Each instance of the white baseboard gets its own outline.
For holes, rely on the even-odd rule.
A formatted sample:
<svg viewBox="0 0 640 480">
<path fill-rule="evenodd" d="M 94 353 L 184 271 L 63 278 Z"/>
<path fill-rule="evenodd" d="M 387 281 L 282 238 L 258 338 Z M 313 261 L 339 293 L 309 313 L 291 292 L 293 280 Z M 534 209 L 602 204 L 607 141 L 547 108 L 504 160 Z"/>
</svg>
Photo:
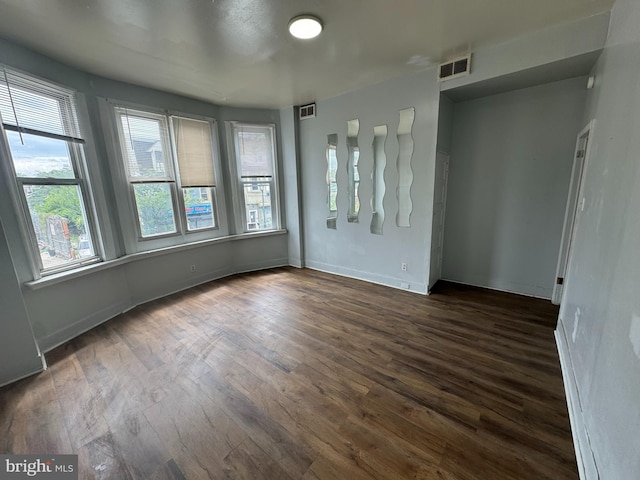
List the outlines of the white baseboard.
<svg viewBox="0 0 640 480">
<path fill-rule="evenodd" d="M 0 388 L 10 384 L 24 379 L 29 377 L 33 375 L 39 374 L 45 370 L 45 368 L 38 368 L 14 378 L 13 377 L 5 379 L 0 380 Z"/>
<path fill-rule="evenodd" d="M 564 327 L 561 319 L 559 319 L 557 328 L 554 333 L 558 350 L 567 402 L 573 440 L 579 475 L 581 480 L 599 480 L 600 478 L 594 454 L 590 443 L 588 431 L 585 424 L 579 394 L 577 383 L 575 377 Z"/>
<path fill-rule="evenodd" d="M 491 290 L 507 293 L 517 294 L 518 295 L 547 300 L 551 300 L 552 289 L 544 289 L 537 287 L 530 287 L 512 283 L 488 282 L 489 284 L 479 281 L 475 282 L 471 281 L 462 281 L 442 277 L 440 280 L 448 282 Z"/>
<path fill-rule="evenodd" d="M 296 268 L 301 268 L 305 267 L 304 262 L 301 258 L 296 256 L 297 257 L 289 257 L 288 262 L 289 266 L 298 267 Z"/>
<path fill-rule="evenodd" d="M 92 329 L 110 319 L 132 308 L 130 302 L 123 302 L 116 304 L 95 312 L 69 325 L 62 329 L 43 337 L 37 339 L 38 346 L 42 352 L 48 352 L 76 337 Z"/>
<path fill-rule="evenodd" d="M 427 294 L 427 285 L 423 282 L 416 282 L 409 279 L 405 280 L 389 276 L 381 275 L 340 266 L 307 260 L 305 266 L 307 268 L 346 277 L 381 285 L 425 295 Z M 409 285 L 407 287 L 402 285 Z"/>
<path fill-rule="evenodd" d="M 46 353 L 74 338 L 119 315 L 138 306 L 208 282 L 216 280 L 240 273 L 269 269 L 288 265 L 288 258 L 279 258 L 258 262 L 250 263 L 231 268 L 224 268 L 203 274 L 185 281 L 178 282 L 160 295 L 138 297 L 116 304 L 95 312 L 69 325 L 62 329 L 43 337 L 37 338 L 37 343 L 41 351 Z"/>
<path fill-rule="evenodd" d="M 265 261 L 248 263 L 246 264 L 240 264 L 235 267 L 235 273 L 246 273 L 274 268 L 283 267 L 289 265 L 289 257 L 281 257 L 283 258 L 270 259 Z"/>
</svg>

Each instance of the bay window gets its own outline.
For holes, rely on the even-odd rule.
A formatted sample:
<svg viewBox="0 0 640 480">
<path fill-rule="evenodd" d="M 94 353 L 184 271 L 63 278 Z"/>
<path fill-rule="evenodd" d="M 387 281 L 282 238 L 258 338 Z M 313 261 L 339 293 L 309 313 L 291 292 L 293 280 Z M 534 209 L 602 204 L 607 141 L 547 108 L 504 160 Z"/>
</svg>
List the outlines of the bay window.
<svg viewBox="0 0 640 480">
<path fill-rule="evenodd" d="M 184 234 L 217 228 L 215 157 L 217 147 L 214 142 L 214 121 L 119 107 L 115 108 L 120 148 L 126 179 L 129 185 L 136 218 L 139 239 L 144 240 L 161 237 Z"/>
</svg>

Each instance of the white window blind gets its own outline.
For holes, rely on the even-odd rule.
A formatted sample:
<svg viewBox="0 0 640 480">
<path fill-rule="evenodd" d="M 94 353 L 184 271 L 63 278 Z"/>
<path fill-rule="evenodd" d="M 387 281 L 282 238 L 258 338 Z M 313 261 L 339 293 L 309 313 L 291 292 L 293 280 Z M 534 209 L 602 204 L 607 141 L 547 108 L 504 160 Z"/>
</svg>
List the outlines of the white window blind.
<svg viewBox="0 0 640 480">
<path fill-rule="evenodd" d="M 75 108 L 75 96 L 72 90 L 52 86 L 42 81 L 5 67 L 0 67 L 0 111 L 4 127 L 8 130 L 19 131 L 25 133 L 36 133 L 68 141 L 83 142 L 78 123 Z"/>
<path fill-rule="evenodd" d="M 269 178 L 273 176 L 273 153 L 272 128 L 268 126 L 248 125 L 234 125 L 237 155 L 239 162 L 240 178 Z"/>
<path fill-rule="evenodd" d="M 179 117 L 172 117 L 173 127 L 180 181 L 182 188 L 195 187 L 206 187 L 215 186 L 215 180 L 213 164 L 211 127 L 209 122 Z"/>
<path fill-rule="evenodd" d="M 130 180 L 171 180 L 171 161 L 168 154 L 168 128 L 165 116 L 117 107 L 116 111 L 119 119 L 118 127 L 121 133 L 123 154 L 126 172 Z"/>
<path fill-rule="evenodd" d="M 22 208 L 17 208 L 24 227 L 24 245 L 31 251 L 30 260 L 35 278 L 99 261 L 95 240 L 90 191 L 87 187 L 88 175 L 83 162 L 84 150 L 76 113 L 74 91 L 18 72 L 0 65 L 0 112 L 2 116 L 2 129 L 6 134 L 8 155 L 13 164 L 12 173 Z"/>
</svg>

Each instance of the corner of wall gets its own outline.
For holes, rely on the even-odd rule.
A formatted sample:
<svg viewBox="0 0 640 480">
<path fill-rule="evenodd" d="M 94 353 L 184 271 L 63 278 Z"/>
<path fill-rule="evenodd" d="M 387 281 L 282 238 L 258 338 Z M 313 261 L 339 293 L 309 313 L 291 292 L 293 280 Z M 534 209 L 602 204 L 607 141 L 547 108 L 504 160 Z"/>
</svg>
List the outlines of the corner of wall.
<svg viewBox="0 0 640 480">
<path fill-rule="evenodd" d="M 283 183 L 284 204 L 282 210 L 286 220 L 285 226 L 288 231 L 288 249 L 290 258 L 297 259 L 301 267 L 304 261 L 303 225 L 300 168 L 299 139 L 299 128 L 295 107 L 280 108 L 280 145 L 283 173 L 280 177 Z"/>
<path fill-rule="evenodd" d="M 472 71 L 470 75 L 450 80 L 442 84 L 442 92 L 479 82 L 515 73 L 524 70 L 579 56 L 591 52 L 601 51 L 605 44 L 609 29 L 610 15 L 607 11 L 599 14 L 533 31 L 499 44 L 480 49 L 472 53 Z"/>
<path fill-rule="evenodd" d="M 595 458 L 590 444 L 588 431 L 584 421 L 577 383 L 575 377 L 568 346 L 566 334 L 563 323 L 561 318 L 559 318 L 557 328 L 554 333 L 559 356 L 572 434 L 579 474 L 581 480 L 599 480 L 600 478 Z"/>
</svg>

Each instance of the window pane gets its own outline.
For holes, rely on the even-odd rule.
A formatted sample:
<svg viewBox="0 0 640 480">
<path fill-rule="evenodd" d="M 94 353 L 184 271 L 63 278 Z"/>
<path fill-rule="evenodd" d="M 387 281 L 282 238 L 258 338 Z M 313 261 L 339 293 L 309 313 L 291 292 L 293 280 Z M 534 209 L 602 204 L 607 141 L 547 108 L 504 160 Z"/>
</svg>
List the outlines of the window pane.
<svg viewBox="0 0 640 480">
<path fill-rule="evenodd" d="M 84 210 L 80 190 L 77 185 L 24 185 L 24 191 L 35 233 L 44 269 L 49 269 L 63 266 L 88 257 L 93 257 L 95 253 L 87 228 L 88 223 Z"/>
<path fill-rule="evenodd" d="M 130 178 L 140 178 L 171 179 L 170 160 L 167 150 L 167 126 L 165 117 L 150 118 L 137 116 L 132 112 L 125 109 L 117 109 L 120 113 L 120 119 L 122 131 L 121 141 L 127 174 Z"/>
<path fill-rule="evenodd" d="M 76 122 L 72 99 L 74 95 L 69 91 L 64 93 L 53 92 L 52 88 L 32 79 L 27 79 L 20 74 L 7 71 L 11 96 L 3 75 L 0 75 L 0 111 L 2 115 L 2 121 L 7 124 L 29 128 L 55 134 L 64 135 L 79 136 L 79 130 Z M 17 114 L 17 121 L 14 112 L 14 107 Z"/>
<path fill-rule="evenodd" d="M 176 227 L 170 185 L 166 183 L 133 184 L 136 206 L 141 233 L 143 237 L 174 233 L 176 232 Z"/>
<path fill-rule="evenodd" d="M 208 228 L 215 227 L 215 223 L 212 200 L 212 188 L 184 188 L 183 192 L 187 222 L 187 227 L 190 231 Z"/>
<path fill-rule="evenodd" d="M 6 132 L 17 177 L 32 177 L 75 178 L 70 157 L 68 144 L 64 141 L 34 135 L 22 134 L 22 142 L 17 132 L 7 131 Z"/>
<path fill-rule="evenodd" d="M 337 214 L 337 183 L 331 183 L 329 187 L 329 202 L 330 216 L 335 217 Z"/>
<path fill-rule="evenodd" d="M 180 177 L 181 187 L 207 187 L 215 185 L 213 162 L 211 127 L 210 122 L 177 117 L 173 117 L 174 138 L 177 157 L 177 164 Z"/>
<path fill-rule="evenodd" d="M 273 153 L 272 128 L 267 126 L 237 125 L 235 129 L 237 155 L 239 160 L 240 175 L 242 178 L 255 177 L 271 177 L 273 174 Z"/>
<path fill-rule="evenodd" d="M 329 205 L 330 217 L 335 217 L 337 214 L 337 180 L 336 178 L 338 165 L 335 146 L 327 149 L 328 161 L 328 179 L 329 201 Z"/>
<path fill-rule="evenodd" d="M 354 185 L 353 183 L 354 191 L 354 201 L 355 199 L 354 208 L 354 212 L 357 216 L 360 208 L 359 187 L 360 182 L 358 165 L 359 159 L 359 149 L 354 150 Z"/>
<path fill-rule="evenodd" d="M 254 182 L 244 184 L 244 195 L 246 219 L 246 230 L 252 230 L 269 229 L 273 228 L 272 217 L 271 192 L 271 185 L 267 182 L 261 182 L 257 180 Z"/>
</svg>

